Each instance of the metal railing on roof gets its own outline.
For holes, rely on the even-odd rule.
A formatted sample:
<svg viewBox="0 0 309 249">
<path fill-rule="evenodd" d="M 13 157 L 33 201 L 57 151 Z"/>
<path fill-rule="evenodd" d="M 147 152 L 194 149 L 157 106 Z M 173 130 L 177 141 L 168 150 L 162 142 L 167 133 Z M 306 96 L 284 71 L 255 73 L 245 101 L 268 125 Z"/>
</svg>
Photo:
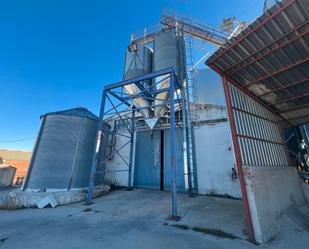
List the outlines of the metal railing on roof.
<svg viewBox="0 0 309 249">
<path fill-rule="evenodd" d="M 184 32 L 194 37 L 195 38 L 203 40 L 209 43 L 219 47 L 225 44 L 228 36 L 227 34 L 222 32 L 216 27 L 212 25 L 203 22 L 197 19 L 190 17 L 182 17 L 175 14 L 168 10 L 164 10 L 161 15 L 160 24 L 157 24 L 149 28 L 145 28 L 144 31 L 133 35 L 133 40 L 141 44 L 147 44 L 152 42 L 160 33 L 176 28 L 176 24 L 177 26 L 182 28 Z"/>
</svg>

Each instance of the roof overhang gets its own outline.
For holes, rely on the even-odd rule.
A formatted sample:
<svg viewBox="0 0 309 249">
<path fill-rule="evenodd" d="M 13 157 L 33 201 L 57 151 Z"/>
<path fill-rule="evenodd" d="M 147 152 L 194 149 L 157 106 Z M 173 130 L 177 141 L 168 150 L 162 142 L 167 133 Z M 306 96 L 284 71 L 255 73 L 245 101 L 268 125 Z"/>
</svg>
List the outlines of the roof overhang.
<svg viewBox="0 0 309 249">
<path fill-rule="evenodd" d="M 281 125 L 285 127 L 299 125 L 309 122 L 309 9 L 308 0 L 283 0 L 275 5 L 251 24 L 240 34 L 235 38 L 230 39 L 227 43 L 213 54 L 206 62 L 210 67 L 226 78 L 231 82 L 246 91 L 255 98 L 261 101 L 281 117 Z"/>
</svg>

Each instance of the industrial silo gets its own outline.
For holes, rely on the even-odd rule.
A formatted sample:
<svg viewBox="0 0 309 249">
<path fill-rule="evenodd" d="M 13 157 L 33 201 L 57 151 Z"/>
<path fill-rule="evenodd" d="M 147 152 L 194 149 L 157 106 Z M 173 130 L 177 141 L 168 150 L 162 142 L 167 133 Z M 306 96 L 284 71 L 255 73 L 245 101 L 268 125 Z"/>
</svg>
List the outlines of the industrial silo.
<svg viewBox="0 0 309 249">
<path fill-rule="evenodd" d="M 133 78 L 150 73 L 151 73 L 152 69 L 152 53 L 151 49 L 145 46 L 139 44 L 135 44 L 130 47 L 132 48 L 127 50 L 125 58 L 124 77 L 124 81 L 125 80 Z M 137 94 L 141 92 L 140 88 L 136 84 L 125 85 L 124 87 L 127 93 L 132 95 Z M 151 105 L 148 100 L 141 98 L 135 98 L 133 101 L 137 108 L 140 108 Z M 151 109 L 142 109 L 139 111 L 146 120 L 151 117 Z M 149 86 L 150 81 L 145 81 L 144 84 L 145 87 Z"/>
<path fill-rule="evenodd" d="M 76 108 L 63 111 L 48 113 L 41 117 L 42 123 L 34 150 L 25 182 L 23 188 L 25 190 L 44 190 L 48 191 L 59 190 L 66 190 L 78 188 L 84 188 L 88 186 L 93 152 L 96 136 L 96 130 L 98 122 L 98 117 L 93 114 L 85 108 Z"/>
<path fill-rule="evenodd" d="M 181 38 L 177 36 L 175 30 L 172 30 L 167 32 L 163 32 L 155 39 L 154 44 L 154 54 L 153 65 L 154 71 L 162 70 L 168 68 L 173 68 L 177 74 L 180 70 L 180 48 L 179 50 Z M 170 81 L 167 75 L 160 76 L 162 77 L 157 77 L 156 82 L 161 82 L 157 85 L 157 89 L 169 88 Z M 169 97 L 169 92 L 163 92 L 156 95 L 157 101 L 156 99 L 154 105 L 162 105 L 165 100 Z M 154 116 L 158 118 L 163 114 L 165 110 L 164 106 L 157 106 L 154 110 Z"/>
<path fill-rule="evenodd" d="M 194 96 L 193 97 L 194 104 L 195 108 L 192 112 L 192 115 L 195 121 L 206 119 L 206 120 L 225 119 L 227 118 L 226 106 L 225 102 L 225 98 L 222 79 L 219 74 L 210 69 L 204 68 L 206 69 L 199 69 L 195 70 L 193 78 L 194 82 L 192 91 Z"/>
</svg>

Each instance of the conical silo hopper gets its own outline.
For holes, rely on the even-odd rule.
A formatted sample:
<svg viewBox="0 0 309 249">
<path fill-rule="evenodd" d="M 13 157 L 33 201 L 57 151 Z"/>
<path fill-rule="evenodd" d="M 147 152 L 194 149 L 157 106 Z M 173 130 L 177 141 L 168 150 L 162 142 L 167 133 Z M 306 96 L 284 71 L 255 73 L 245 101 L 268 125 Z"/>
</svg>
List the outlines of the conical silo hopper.
<svg viewBox="0 0 309 249">
<path fill-rule="evenodd" d="M 127 51 L 126 54 L 125 61 L 124 76 L 124 80 L 126 80 L 147 74 L 151 73 L 152 67 L 152 51 L 148 47 L 138 44 L 137 43 L 135 51 Z M 141 108 L 151 105 L 150 101 L 146 99 L 137 97 L 133 99 L 134 104 L 137 108 Z M 125 85 L 124 88 L 128 94 L 132 95 L 137 94 L 141 92 L 140 88 L 135 84 Z M 145 119 L 149 119 L 151 116 L 151 111 L 148 107 L 147 109 L 140 109 L 139 111 Z M 144 82 L 145 87 L 147 87 L 148 81 Z"/>
<path fill-rule="evenodd" d="M 168 68 L 174 68 L 175 72 L 178 72 L 179 64 L 179 58 L 178 39 L 174 30 L 169 31 L 161 33 L 154 41 L 154 58 L 153 63 L 154 71 L 162 70 Z M 162 104 L 170 97 L 168 92 L 157 93 L 154 103 L 155 106 L 154 111 L 154 117 L 158 118 L 163 115 L 167 108 Z M 167 88 L 170 86 L 170 80 L 167 74 L 156 78 L 156 82 L 161 82 L 156 85 L 157 90 Z M 163 106 L 156 106 L 161 105 Z"/>
</svg>

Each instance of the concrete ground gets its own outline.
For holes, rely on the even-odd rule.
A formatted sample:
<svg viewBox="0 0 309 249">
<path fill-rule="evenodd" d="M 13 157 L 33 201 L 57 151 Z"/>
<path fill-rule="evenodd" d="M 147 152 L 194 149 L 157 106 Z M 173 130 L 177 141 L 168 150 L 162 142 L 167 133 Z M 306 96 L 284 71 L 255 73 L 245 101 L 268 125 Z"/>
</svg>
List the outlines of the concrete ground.
<svg viewBox="0 0 309 249">
<path fill-rule="evenodd" d="M 246 232 L 241 201 L 222 198 L 199 196 L 195 198 L 190 198 L 184 194 L 178 194 L 179 214 L 182 218 L 179 222 L 172 222 L 167 219 L 170 209 L 170 193 L 146 190 L 136 190 L 129 192 L 122 190 L 116 190 L 106 196 L 98 198 L 91 206 L 86 206 L 82 203 L 43 209 L 26 209 L 10 211 L 0 209 L 0 249 L 38 248 L 42 249 L 49 248 L 56 249 L 64 248 L 85 249 L 90 248 L 131 249 L 192 248 L 222 249 L 245 248 L 277 248 L 296 249 L 306 248 L 309 242 L 308 224 L 303 221 L 299 213 L 292 213 L 285 218 L 286 225 L 275 240 L 263 246 L 256 246 L 246 241 Z M 301 211 L 309 214 L 309 208 Z"/>
</svg>

